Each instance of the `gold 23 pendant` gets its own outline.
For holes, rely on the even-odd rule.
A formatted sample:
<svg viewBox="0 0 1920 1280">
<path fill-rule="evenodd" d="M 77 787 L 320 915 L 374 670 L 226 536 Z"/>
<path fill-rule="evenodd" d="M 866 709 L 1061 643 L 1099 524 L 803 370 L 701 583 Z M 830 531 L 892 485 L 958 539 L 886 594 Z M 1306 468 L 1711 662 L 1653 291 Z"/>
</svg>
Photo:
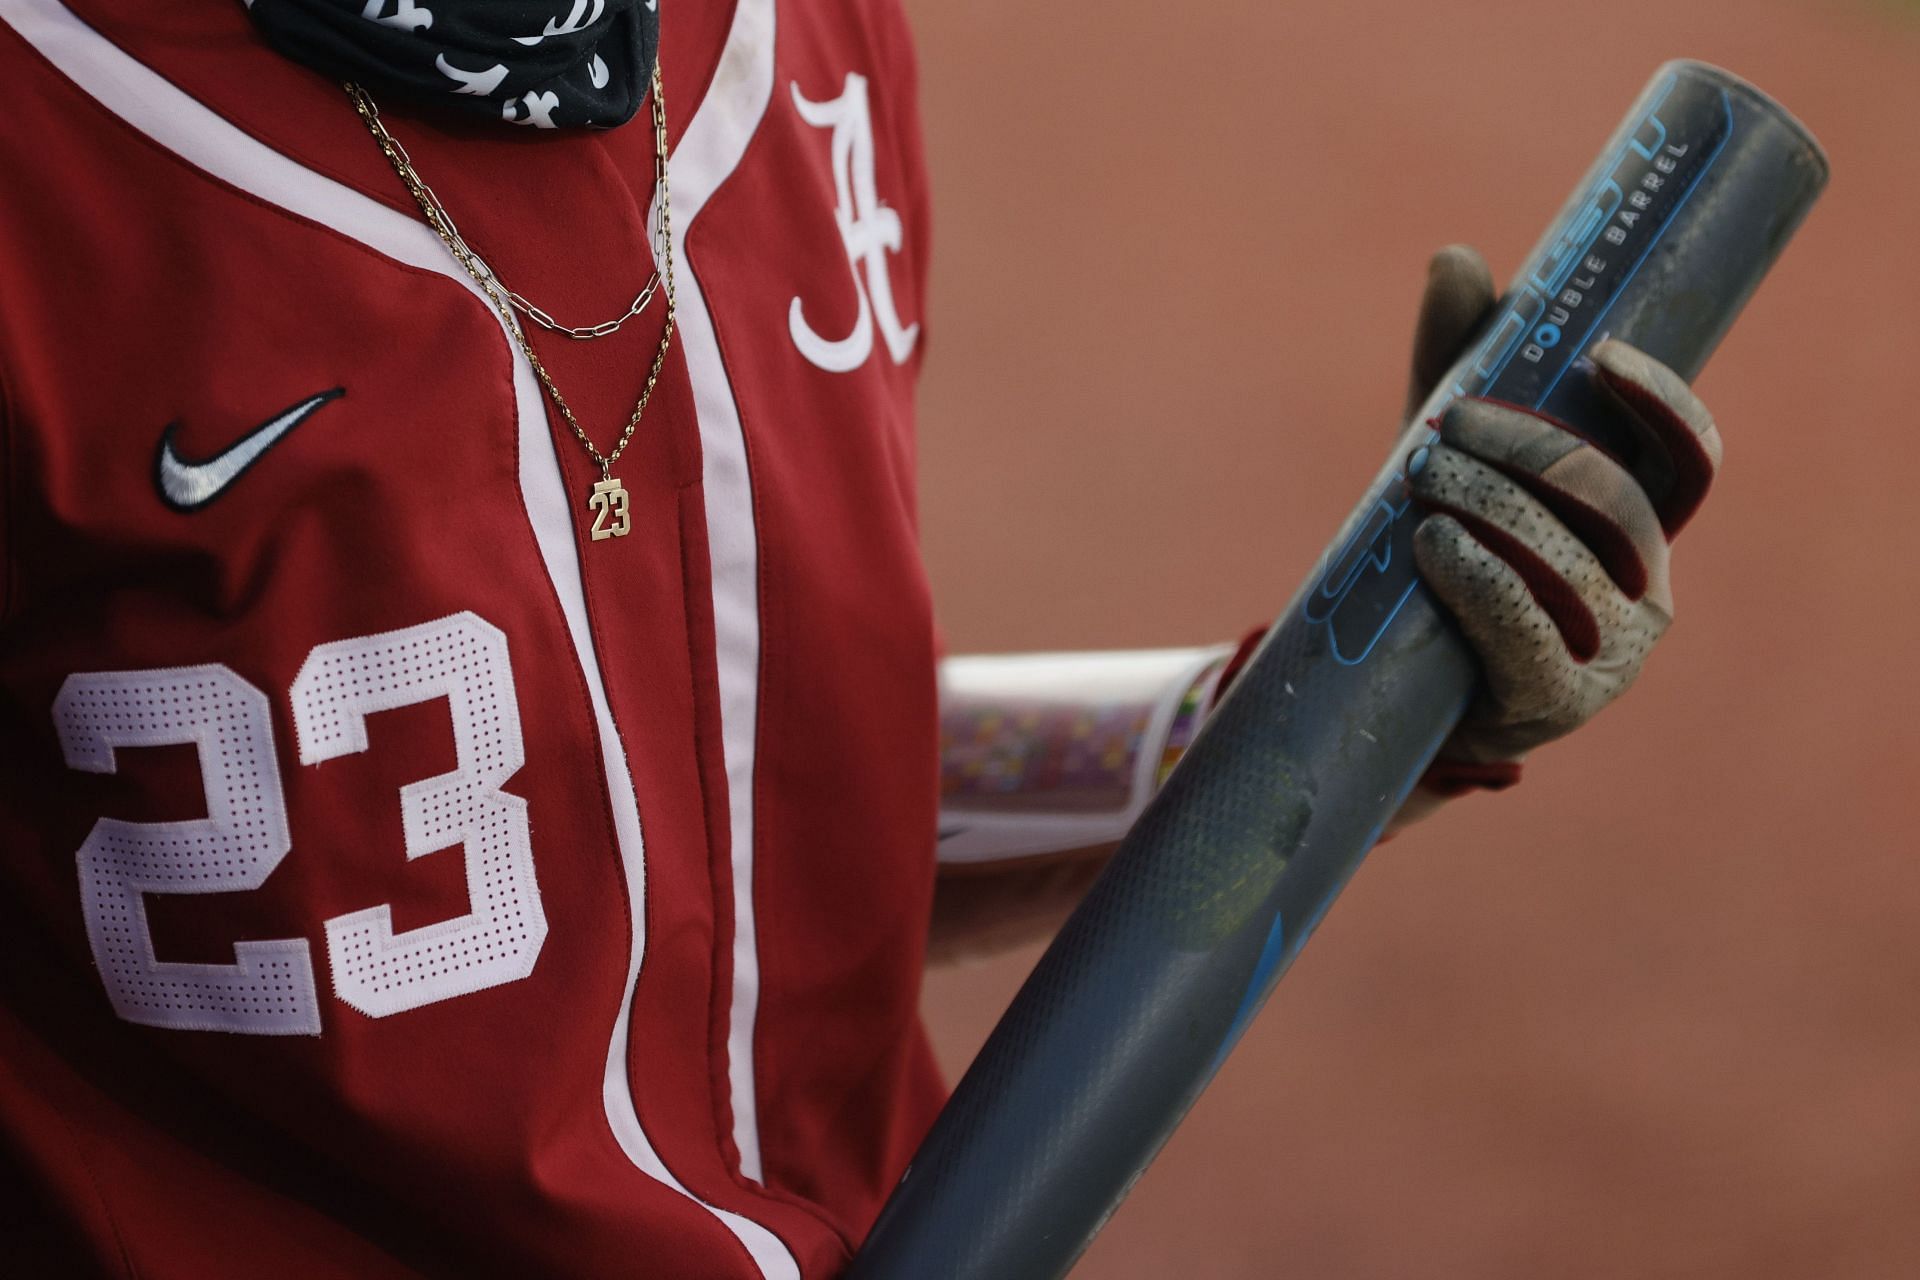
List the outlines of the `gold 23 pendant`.
<svg viewBox="0 0 1920 1280">
<path fill-rule="evenodd" d="M 608 477 L 596 483 L 593 488 L 587 506 L 594 514 L 590 538 L 595 541 L 626 536 L 630 531 L 631 525 L 627 492 L 619 479 Z"/>
</svg>

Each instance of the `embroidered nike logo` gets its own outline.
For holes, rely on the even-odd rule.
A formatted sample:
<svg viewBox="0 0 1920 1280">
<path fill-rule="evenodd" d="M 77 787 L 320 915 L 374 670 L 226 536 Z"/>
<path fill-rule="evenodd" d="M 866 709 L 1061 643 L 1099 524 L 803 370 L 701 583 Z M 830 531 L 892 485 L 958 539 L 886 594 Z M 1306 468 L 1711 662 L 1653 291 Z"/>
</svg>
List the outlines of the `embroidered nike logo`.
<svg viewBox="0 0 1920 1280">
<path fill-rule="evenodd" d="M 155 481 L 163 502 L 178 512 L 192 512 L 206 506 L 225 491 L 239 476 L 255 464 L 264 454 L 322 405 L 344 395 L 344 389 L 338 387 L 310 396 L 257 427 L 227 449 L 208 459 L 184 460 L 174 449 L 173 442 L 179 423 L 168 424 L 162 435 L 155 460 Z"/>
</svg>

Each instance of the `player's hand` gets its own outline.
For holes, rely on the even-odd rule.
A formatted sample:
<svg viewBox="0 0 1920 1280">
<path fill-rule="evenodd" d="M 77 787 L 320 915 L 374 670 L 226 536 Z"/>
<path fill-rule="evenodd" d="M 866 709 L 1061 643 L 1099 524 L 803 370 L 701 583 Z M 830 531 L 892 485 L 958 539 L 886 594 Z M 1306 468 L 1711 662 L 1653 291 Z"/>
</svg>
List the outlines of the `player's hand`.
<svg viewBox="0 0 1920 1280">
<path fill-rule="evenodd" d="M 1555 421 L 1525 410 L 1476 398 L 1453 401 L 1438 421 L 1440 439 L 1409 465 L 1412 494 L 1427 515 L 1415 532 L 1416 561 L 1427 586 L 1455 619 L 1482 661 L 1483 691 L 1441 753 L 1428 787 L 1442 792 L 1511 783 L 1526 752 L 1579 727 L 1628 687 L 1673 617 L 1668 544 L 1701 503 L 1722 457 L 1721 439 L 1705 407 L 1674 372 L 1623 342 L 1607 341 L 1593 349 L 1590 366 L 1572 375 L 1591 377 L 1640 443 L 1631 469 Z M 1453 246 L 1436 256 L 1416 335 L 1411 411 L 1443 374 L 1494 301 L 1491 279 L 1477 253 Z"/>
</svg>

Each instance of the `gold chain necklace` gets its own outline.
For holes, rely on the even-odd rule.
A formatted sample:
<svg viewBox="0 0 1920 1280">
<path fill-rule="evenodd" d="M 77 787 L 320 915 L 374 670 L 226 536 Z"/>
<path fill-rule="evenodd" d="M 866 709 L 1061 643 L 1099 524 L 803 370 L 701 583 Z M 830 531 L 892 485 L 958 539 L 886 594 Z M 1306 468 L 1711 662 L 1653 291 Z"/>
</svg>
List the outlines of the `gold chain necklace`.
<svg viewBox="0 0 1920 1280">
<path fill-rule="evenodd" d="M 676 323 L 666 124 L 662 81 L 657 62 L 651 81 L 661 268 L 623 318 L 573 331 L 553 323 L 546 313 L 525 303 L 534 321 L 576 337 L 600 337 L 639 313 L 652 299 L 657 283 L 664 283 L 665 317 L 661 338 L 642 392 L 620 438 L 610 452 L 603 454 L 587 435 L 534 350 L 516 314 L 515 299 L 526 302 L 506 288 L 465 242 L 441 203 L 415 169 L 403 146 L 386 129 L 376 105 L 363 87 L 353 83 L 343 85 L 356 110 L 427 221 L 457 261 L 489 297 L 553 403 L 599 469 L 601 478 L 593 487 L 587 504 L 594 517 L 590 537 L 595 541 L 627 535 L 631 527 L 627 493 L 611 469 L 631 441 L 649 403 L 662 370 Z"/>
</svg>

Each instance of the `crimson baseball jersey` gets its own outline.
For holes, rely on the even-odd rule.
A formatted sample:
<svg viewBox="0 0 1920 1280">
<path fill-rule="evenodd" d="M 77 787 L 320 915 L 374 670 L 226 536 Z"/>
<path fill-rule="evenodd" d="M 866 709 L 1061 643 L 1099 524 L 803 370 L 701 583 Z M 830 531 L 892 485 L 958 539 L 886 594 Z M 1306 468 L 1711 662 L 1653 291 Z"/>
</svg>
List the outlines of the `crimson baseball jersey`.
<svg viewBox="0 0 1920 1280">
<path fill-rule="evenodd" d="M 626 536 L 594 540 L 593 467 L 485 299 L 422 220 L 337 85 L 268 51 L 233 0 L 0 0 L 0 493 L 0 1250 L 11 1273 L 158 1277 L 460 1274 L 819 1278 L 839 1272 L 939 1100 L 915 1005 L 932 880 L 937 778 L 933 625 L 916 544 L 911 390 L 920 357 L 928 226 L 908 32 L 894 1 L 671 3 L 662 25 L 680 327 L 652 405 L 615 470 L 629 495 Z M 389 101 L 384 116 L 477 251 L 509 285 L 571 325 L 618 315 L 648 276 L 654 142 L 648 125 L 565 135 L 453 121 Z M 542 358 L 602 451 L 625 423 L 661 332 L 658 305 L 607 339 L 535 338 Z M 365 20 L 418 21 L 433 0 L 367 0 Z"/>
</svg>

